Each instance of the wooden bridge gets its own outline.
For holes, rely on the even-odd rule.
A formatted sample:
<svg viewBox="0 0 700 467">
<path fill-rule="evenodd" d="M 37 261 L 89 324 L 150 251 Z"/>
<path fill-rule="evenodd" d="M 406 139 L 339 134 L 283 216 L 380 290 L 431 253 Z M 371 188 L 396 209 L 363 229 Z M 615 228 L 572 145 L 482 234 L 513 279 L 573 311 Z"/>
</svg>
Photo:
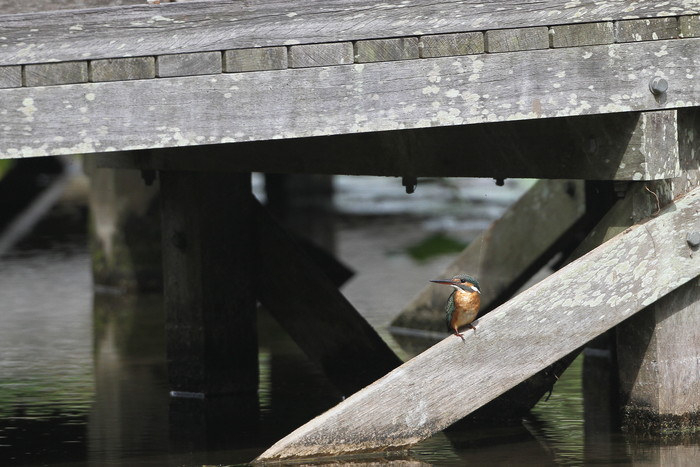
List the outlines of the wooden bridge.
<svg viewBox="0 0 700 467">
<path fill-rule="evenodd" d="M 512 402 L 531 407 L 585 342 L 617 325 L 620 376 L 627 414 L 641 413 L 663 426 L 684 426 L 699 415 L 700 347 L 697 281 L 700 239 L 698 175 L 700 152 L 700 4 L 697 0 L 655 1 L 402 1 L 383 3 L 370 0 L 229 1 L 218 0 L 0 15 L 0 158 L 17 158 L 80 153 L 104 167 L 157 172 L 160 184 L 170 380 L 174 393 L 206 395 L 257 390 L 256 300 L 262 302 L 341 390 L 352 397 L 282 440 L 261 456 L 261 460 L 399 448 L 426 438 L 510 390 L 530 383 L 529 400 Z M 544 179 L 452 266 L 453 271 L 479 267 L 487 309 L 499 307 L 482 319 L 478 334 L 467 334 L 466 342 L 451 337 L 403 365 L 307 255 L 249 194 L 251 172 L 398 175 L 410 188 L 420 176 L 527 177 Z M 402 327 L 441 322 L 438 299 L 425 290 L 394 323 Z M 544 282 L 507 301 L 532 273 L 563 251 L 571 262 Z M 476 247 L 492 252 L 478 261 L 471 253 Z"/>
</svg>

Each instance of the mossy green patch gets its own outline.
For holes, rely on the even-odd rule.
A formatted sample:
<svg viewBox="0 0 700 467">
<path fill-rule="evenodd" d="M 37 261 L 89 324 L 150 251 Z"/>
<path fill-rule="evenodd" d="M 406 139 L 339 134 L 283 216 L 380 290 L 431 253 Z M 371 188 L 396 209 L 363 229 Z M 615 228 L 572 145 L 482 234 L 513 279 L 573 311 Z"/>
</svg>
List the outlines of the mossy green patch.
<svg viewBox="0 0 700 467">
<path fill-rule="evenodd" d="M 446 254 L 460 252 L 469 244 L 457 240 L 440 232 L 432 234 L 419 242 L 407 248 L 406 251 L 412 258 L 418 261 L 424 261 L 433 257 Z"/>
<path fill-rule="evenodd" d="M 7 171 L 9 171 L 13 164 L 14 164 L 14 160 L 10 159 L 4 159 L 0 160 L 0 179 L 2 179 Z"/>
</svg>

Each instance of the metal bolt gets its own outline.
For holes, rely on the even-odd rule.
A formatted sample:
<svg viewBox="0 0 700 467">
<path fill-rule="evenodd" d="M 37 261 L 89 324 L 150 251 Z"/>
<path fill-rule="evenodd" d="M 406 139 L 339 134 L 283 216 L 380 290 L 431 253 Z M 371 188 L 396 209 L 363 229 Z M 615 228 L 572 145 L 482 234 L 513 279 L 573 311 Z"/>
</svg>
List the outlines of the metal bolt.
<svg viewBox="0 0 700 467">
<path fill-rule="evenodd" d="M 692 231 L 687 234 L 686 240 L 690 247 L 695 248 L 699 246 L 700 246 L 700 232 L 696 231 Z"/>
<path fill-rule="evenodd" d="M 653 95 L 658 96 L 664 94 L 668 89 L 668 82 L 663 78 L 659 77 L 655 77 L 650 80 L 649 85 L 650 90 Z"/>
<path fill-rule="evenodd" d="M 402 178 L 402 184 L 405 188 L 407 194 L 410 194 L 414 193 L 417 186 L 418 180 L 417 182 L 417 177 L 407 176 L 403 177 Z"/>
</svg>

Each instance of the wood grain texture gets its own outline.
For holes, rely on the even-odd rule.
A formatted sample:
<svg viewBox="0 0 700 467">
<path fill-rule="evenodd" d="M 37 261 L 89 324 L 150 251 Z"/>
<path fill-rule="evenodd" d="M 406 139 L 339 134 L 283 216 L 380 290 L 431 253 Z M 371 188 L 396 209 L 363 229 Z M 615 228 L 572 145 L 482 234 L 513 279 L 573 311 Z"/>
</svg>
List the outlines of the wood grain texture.
<svg viewBox="0 0 700 467">
<path fill-rule="evenodd" d="M 0 112 L 0 157 L 20 157 L 268 140 L 505 121 L 689 107 L 700 105 L 700 83 L 692 72 L 700 52 L 700 39 L 617 44 L 524 52 L 386 62 L 253 73 L 90 84 L 32 89 L 28 88 L 0 89 L 0 95 L 6 110 Z M 666 76 L 671 84 L 663 99 L 657 99 L 649 92 L 648 81 L 655 75 Z M 62 135 L 55 135 L 54 122 L 61 121 Z"/>
<path fill-rule="evenodd" d="M 53 11 L 58 10 L 94 8 L 112 6 L 135 5 L 145 3 L 145 0 L 53 0 L 49 2 L 45 0 L 0 0 L 0 11 L 3 15 L 23 13 Z"/>
<path fill-rule="evenodd" d="M 545 49 L 549 47 L 549 31 L 547 27 L 536 27 L 534 28 L 527 28 L 496 30 L 490 30 L 485 32 L 485 48 L 487 52 L 492 53 L 541 49 Z"/>
<path fill-rule="evenodd" d="M 242 72 L 283 69 L 288 67 L 288 56 L 286 47 L 266 47 L 264 48 L 228 50 L 224 52 L 224 72 Z"/>
<path fill-rule="evenodd" d="M 678 38 L 679 34 L 679 21 L 675 18 L 652 18 L 654 19 L 632 20 L 617 21 L 616 26 L 616 41 L 621 42 L 642 41 L 668 39 Z"/>
<path fill-rule="evenodd" d="M 417 37 L 357 41 L 355 44 L 355 61 L 359 63 L 378 62 L 384 62 L 389 61 L 415 59 L 419 58 L 419 41 Z"/>
<path fill-rule="evenodd" d="M 46 64 L 26 65 L 24 68 L 24 81 L 26 86 L 45 86 L 88 82 L 88 66 L 87 62 L 79 61 L 71 61 L 73 62 L 52 63 Z"/>
<path fill-rule="evenodd" d="M 0 68 L 0 88 L 7 88 L 18 87 L 22 86 L 22 73 L 21 66 L 5 66 Z"/>
<path fill-rule="evenodd" d="M 577 24 L 554 26 L 550 29 L 551 41 L 553 47 L 569 47 L 612 43 L 615 42 L 613 22 L 600 22 L 598 23 Z"/>
<path fill-rule="evenodd" d="M 153 78 L 156 76 L 155 69 L 155 57 L 134 57 L 132 58 L 126 58 L 95 60 L 90 62 L 89 67 L 89 73 L 90 81 L 94 82 L 107 81 L 115 81 Z"/>
<path fill-rule="evenodd" d="M 444 428 L 568 353 L 694 278 L 700 273 L 700 257 L 691 255 L 683 232 L 700 222 L 700 190 L 695 190 L 666 209 L 657 217 L 630 229 L 565 267 L 482 318 L 478 333 L 465 333 L 465 342 L 453 336 L 449 337 L 290 434 L 263 453 L 256 461 L 285 458 L 338 454 L 362 450 L 381 450 L 409 446 Z M 521 352 L 524 344 L 529 352 Z"/>
<path fill-rule="evenodd" d="M 353 44 L 350 42 L 342 42 L 340 43 L 314 44 L 293 46 L 289 46 L 289 67 L 294 68 L 313 67 L 334 65 L 353 64 Z"/>
<path fill-rule="evenodd" d="M 469 273 L 478 279 L 482 285 L 482 309 L 490 308 L 491 304 L 542 255 L 585 213 L 584 182 L 560 180 L 541 180 L 531 188 L 496 221 L 455 258 L 438 277 L 451 277 L 458 273 Z M 445 332 L 444 317 L 444 307 L 451 290 L 427 283 L 423 288 L 391 323 L 393 327 L 413 328 Z M 528 234 L 523 236 L 525 230 Z"/>
<path fill-rule="evenodd" d="M 481 32 L 473 32 L 469 33 L 465 33 L 445 34 L 421 36 L 419 45 L 421 58 L 429 58 L 459 55 L 479 54 L 484 52 L 484 34 Z"/>
<path fill-rule="evenodd" d="M 559 0 L 500 1 L 497 8 L 477 8 L 478 0 L 453 1 L 445 0 L 389 3 L 376 0 L 328 0 L 320 4 L 314 0 L 299 0 L 292 6 L 285 0 L 259 0 L 248 2 L 223 0 L 214 2 L 163 3 L 159 5 L 139 5 L 85 10 L 0 16 L 0 28 L 3 32 L 0 44 L 0 65 L 83 59 L 113 58 L 301 44 L 398 37 L 459 32 L 481 31 L 491 28 L 516 28 L 631 18 L 645 18 L 699 14 L 698 0 L 675 0 L 671 2 L 639 2 L 630 4 L 627 0 L 586 0 L 564 3 Z"/>
<path fill-rule="evenodd" d="M 199 75 L 218 74 L 222 73 L 222 54 L 219 52 L 203 52 L 197 53 L 162 55 L 158 56 L 156 60 L 156 75 L 159 77 L 170 77 Z"/>
<path fill-rule="evenodd" d="M 260 262 L 256 271 L 255 281 L 257 297 L 309 357 L 320 366 L 333 384 L 346 395 L 350 395 L 384 375 L 401 364 L 401 360 L 394 354 L 374 330 L 345 298 L 332 282 L 299 248 L 256 200 L 250 197 L 256 222 Z"/>
</svg>

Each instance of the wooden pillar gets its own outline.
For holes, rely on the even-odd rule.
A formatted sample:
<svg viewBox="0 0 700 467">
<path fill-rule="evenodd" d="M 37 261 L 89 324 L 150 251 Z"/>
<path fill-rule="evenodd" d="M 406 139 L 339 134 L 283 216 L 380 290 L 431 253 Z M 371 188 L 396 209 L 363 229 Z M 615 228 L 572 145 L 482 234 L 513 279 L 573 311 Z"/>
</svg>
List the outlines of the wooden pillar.
<svg viewBox="0 0 700 467">
<path fill-rule="evenodd" d="M 656 432 L 674 430 L 682 430 L 700 426 L 700 394 L 698 390 L 700 379 L 700 280 L 696 279 L 663 297 L 638 314 L 621 324 L 617 329 L 617 349 L 622 400 L 623 423 L 628 431 L 640 430 Z M 653 188 L 661 197 L 670 200 L 700 184 L 700 109 L 678 110 L 679 157 L 683 174 L 678 178 L 660 183 Z M 700 233 L 700 224 L 693 230 L 676 233 L 689 239 L 683 254 L 691 257 L 700 253 L 694 240 Z M 648 248 L 656 248 L 652 243 Z"/>
<path fill-rule="evenodd" d="M 161 171 L 161 182 L 164 284 L 168 365 L 170 387 L 175 395 L 193 394 L 212 395 L 255 392 L 258 384 L 258 368 L 255 300 L 252 281 L 255 260 L 254 225 L 251 214 L 251 193 L 250 174 L 217 173 L 213 172 Z"/>
<path fill-rule="evenodd" d="M 264 176 L 267 199 L 266 208 L 284 225 L 293 232 L 310 240 L 330 253 L 335 252 L 335 238 L 333 192 L 333 179 L 331 175 L 317 174 L 275 174 L 269 173 Z"/>
<path fill-rule="evenodd" d="M 158 217 L 159 201 L 159 185 L 157 179 L 149 179 L 150 184 L 146 183 L 140 171 L 132 170 L 118 170 L 107 168 L 95 168 L 93 157 L 87 156 L 85 160 L 87 173 L 90 179 L 90 191 L 89 200 L 90 214 L 89 229 L 94 285 L 130 292 L 143 292 L 158 291 L 162 290 L 161 225 Z"/>
</svg>

